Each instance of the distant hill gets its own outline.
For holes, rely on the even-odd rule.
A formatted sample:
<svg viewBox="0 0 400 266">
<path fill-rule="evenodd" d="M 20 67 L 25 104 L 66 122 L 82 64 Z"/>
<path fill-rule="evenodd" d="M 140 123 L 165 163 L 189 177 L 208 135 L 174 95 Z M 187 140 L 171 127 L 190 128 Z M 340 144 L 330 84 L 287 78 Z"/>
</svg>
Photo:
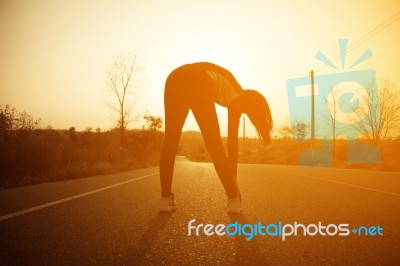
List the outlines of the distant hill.
<svg viewBox="0 0 400 266">
<path fill-rule="evenodd" d="M 186 131 L 182 133 L 180 143 L 179 145 L 178 154 L 183 155 L 195 160 L 202 161 L 210 161 L 209 155 L 205 147 L 204 141 L 201 132 L 197 131 Z M 245 143 L 245 147 L 246 151 L 254 151 L 258 150 L 262 147 L 261 143 L 258 139 L 250 138 L 246 138 Z M 243 138 L 239 138 L 239 153 L 243 153 Z M 226 152 L 227 138 L 223 136 L 222 141 Z"/>
<path fill-rule="evenodd" d="M 194 140 L 203 140 L 203 138 L 201 132 L 197 131 L 184 131 L 186 132 L 182 132 L 181 141 Z"/>
</svg>

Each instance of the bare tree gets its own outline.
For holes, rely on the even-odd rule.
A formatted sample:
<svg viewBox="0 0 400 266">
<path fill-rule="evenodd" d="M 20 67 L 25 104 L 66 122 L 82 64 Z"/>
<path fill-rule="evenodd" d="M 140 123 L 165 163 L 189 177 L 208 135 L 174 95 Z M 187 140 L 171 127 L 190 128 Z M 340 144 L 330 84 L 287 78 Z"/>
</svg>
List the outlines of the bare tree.
<svg viewBox="0 0 400 266">
<path fill-rule="evenodd" d="M 132 54 L 126 55 L 120 54 L 120 55 L 112 59 L 106 71 L 106 89 L 111 98 L 107 104 L 107 105 L 116 117 L 117 127 L 120 132 L 120 142 L 122 145 L 124 138 L 124 133 L 128 124 L 134 120 L 133 109 L 137 94 L 135 91 L 137 80 L 136 73 L 137 75 L 137 54 Z"/>
<path fill-rule="evenodd" d="M 291 132 L 293 137 L 298 140 L 304 140 L 306 137 L 309 126 L 304 122 L 302 121 L 297 120 L 292 123 Z"/>
<path fill-rule="evenodd" d="M 370 82 L 365 88 L 366 92 L 362 97 L 364 98 L 361 101 L 362 104 L 354 109 L 356 116 L 355 122 L 352 125 L 362 136 L 368 139 L 371 144 L 378 144 L 379 141 L 388 137 L 393 132 L 399 129 L 400 123 L 400 106 L 399 93 L 390 82 L 388 79 L 380 81 L 378 93 L 375 93 L 374 81 Z"/>
<path fill-rule="evenodd" d="M 292 135 L 292 131 L 290 125 L 288 124 L 284 124 L 286 125 L 283 125 L 277 129 L 278 134 L 283 138 L 286 139 L 290 139 Z"/>
<path fill-rule="evenodd" d="M 330 94 L 326 97 L 324 99 L 328 108 L 329 112 L 326 116 L 323 116 L 324 123 L 326 120 L 327 122 L 329 127 L 328 128 L 332 136 L 332 146 L 333 144 L 332 151 L 334 155 L 335 153 L 336 145 L 337 125 L 336 126 L 337 117 L 339 109 L 339 99 L 341 92 L 341 88 L 338 87 L 331 90 Z"/>
<path fill-rule="evenodd" d="M 163 121 L 161 117 L 157 116 L 149 115 L 145 115 L 144 118 L 146 121 L 147 125 L 147 129 L 151 131 L 157 131 L 161 129 L 162 127 Z"/>
</svg>

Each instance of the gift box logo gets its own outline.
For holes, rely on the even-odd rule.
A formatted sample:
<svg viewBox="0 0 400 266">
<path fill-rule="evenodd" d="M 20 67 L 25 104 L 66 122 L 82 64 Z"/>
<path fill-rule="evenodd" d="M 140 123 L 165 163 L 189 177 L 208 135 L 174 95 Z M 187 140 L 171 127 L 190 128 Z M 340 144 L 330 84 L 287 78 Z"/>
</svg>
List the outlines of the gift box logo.
<svg viewBox="0 0 400 266">
<path fill-rule="evenodd" d="M 380 161 L 380 151 L 371 146 L 357 143 L 360 135 L 357 125 L 363 125 L 363 132 L 378 130 L 370 126 L 380 124 L 379 99 L 375 70 L 371 69 L 355 71 L 343 71 L 345 64 L 347 44 L 347 40 L 341 39 L 339 44 L 342 66 L 342 71 L 330 74 L 314 76 L 314 138 L 322 140 L 322 147 L 318 150 L 310 150 L 302 153 L 299 159 L 299 165 L 328 167 L 332 165 L 332 139 L 338 137 L 347 139 L 347 159 L 349 163 L 375 163 Z M 290 79 L 286 82 L 292 132 L 300 124 L 311 126 L 311 109 L 312 103 L 311 80 L 309 76 Z M 348 68 L 351 69 L 373 55 L 369 48 Z M 338 67 L 319 51 L 315 58 L 338 71 Z M 296 138 L 308 139 L 312 137 L 311 130 L 307 130 L 302 134 L 292 136 Z M 379 123 L 369 124 L 368 119 L 374 119 Z"/>
</svg>

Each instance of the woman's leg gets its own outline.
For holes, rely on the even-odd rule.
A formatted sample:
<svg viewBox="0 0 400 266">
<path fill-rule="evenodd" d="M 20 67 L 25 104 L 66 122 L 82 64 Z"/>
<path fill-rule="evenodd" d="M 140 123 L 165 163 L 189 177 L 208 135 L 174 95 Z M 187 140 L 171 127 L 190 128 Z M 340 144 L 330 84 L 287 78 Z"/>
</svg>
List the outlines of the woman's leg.
<svg viewBox="0 0 400 266">
<path fill-rule="evenodd" d="M 197 101 L 191 106 L 192 111 L 200 128 L 207 148 L 211 156 L 214 166 L 227 194 L 230 199 L 238 197 L 238 193 L 232 172 L 222 143 L 217 115 L 214 102 L 211 95 L 203 92 L 202 96 L 198 95 Z"/>
<path fill-rule="evenodd" d="M 189 111 L 189 105 L 184 99 L 184 95 L 181 95 L 183 84 L 180 83 L 172 77 L 167 80 L 164 97 L 165 113 L 165 133 L 163 146 L 160 158 L 160 177 L 162 193 L 162 197 L 169 197 L 171 194 L 171 190 L 174 167 L 175 158 L 180 139 L 183 126 Z"/>
</svg>

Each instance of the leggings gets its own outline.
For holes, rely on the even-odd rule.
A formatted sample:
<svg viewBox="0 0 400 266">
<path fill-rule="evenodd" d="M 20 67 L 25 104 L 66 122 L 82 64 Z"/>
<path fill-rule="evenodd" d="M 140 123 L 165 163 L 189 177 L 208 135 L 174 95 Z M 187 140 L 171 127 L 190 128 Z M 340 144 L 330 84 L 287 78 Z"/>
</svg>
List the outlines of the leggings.
<svg viewBox="0 0 400 266">
<path fill-rule="evenodd" d="M 189 111 L 191 109 L 200 128 L 207 149 L 211 156 L 216 171 L 222 183 L 229 198 L 234 198 L 238 197 L 236 185 L 221 139 L 220 130 L 213 97 L 213 81 L 205 71 L 198 70 L 192 67 L 185 65 L 173 71 L 169 76 L 166 81 L 164 97 L 165 113 L 165 137 L 160 159 L 160 177 L 162 193 L 163 198 L 171 196 L 171 189 L 174 167 L 175 158 L 181 135 L 183 126 Z"/>
</svg>

